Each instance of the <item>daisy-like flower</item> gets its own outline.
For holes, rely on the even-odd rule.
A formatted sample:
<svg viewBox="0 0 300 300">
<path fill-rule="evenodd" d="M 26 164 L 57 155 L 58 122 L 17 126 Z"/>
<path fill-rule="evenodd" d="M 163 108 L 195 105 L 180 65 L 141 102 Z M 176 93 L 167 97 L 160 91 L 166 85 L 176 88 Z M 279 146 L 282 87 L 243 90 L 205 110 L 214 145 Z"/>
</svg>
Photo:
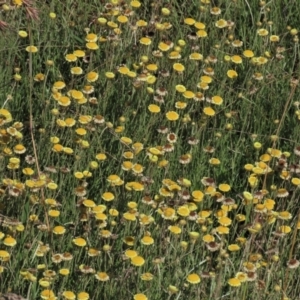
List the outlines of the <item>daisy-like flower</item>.
<svg viewBox="0 0 300 300">
<path fill-rule="evenodd" d="M 144 245 L 149 246 L 147 245 L 152 245 L 154 243 L 154 239 L 150 236 L 145 236 L 141 239 L 141 243 Z"/>
<path fill-rule="evenodd" d="M 262 28 L 257 30 L 257 34 L 260 36 L 267 36 L 269 34 L 268 30 Z"/>
<path fill-rule="evenodd" d="M 88 49 L 93 51 L 99 49 L 99 46 L 94 42 L 90 42 L 86 43 L 86 46 Z"/>
<path fill-rule="evenodd" d="M 171 144 L 167 144 L 163 146 L 163 150 L 166 152 L 173 152 L 174 150 L 174 145 L 170 143 Z"/>
<path fill-rule="evenodd" d="M 207 32 L 205 30 L 201 29 L 196 32 L 197 37 L 202 38 L 208 37 L 207 36 Z"/>
<path fill-rule="evenodd" d="M 17 241 L 12 237 L 8 235 L 3 241 L 3 244 L 9 247 L 14 247 L 17 243 Z"/>
<path fill-rule="evenodd" d="M 107 202 L 114 200 L 115 197 L 114 197 L 113 193 L 109 192 L 106 192 L 102 194 L 102 199 L 105 201 L 109 201 Z"/>
<path fill-rule="evenodd" d="M 143 265 L 144 265 L 145 261 L 143 257 L 139 256 L 134 256 L 136 257 L 131 258 L 131 264 L 135 266 L 139 267 Z"/>
<path fill-rule="evenodd" d="M 66 54 L 65 57 L 66 61 L 71 62 L 75 62 L 77 60 L 77 56 L 72 53 L 68 54 Z"/>
<path fill-rule="evenodd" d="M 184 65 L 183 65 L 179 63 L 174 63 L 173 65 L 173 69 L 178 72 L 181 73 L 185 70 L 185 69 Z"/>
<path fill-rule="evenodd" d="M 115 74 L 112 72 L 107 72 L 106 71 L 105 76 L 107 79 L 111 79 L 115 78 Z"/>
<path fill-rule="evenodd" d="M 146 272 L 148 273 L 144 273 L 140 276 L 143 281 L 149 281 L 153 280 L 154 276 L 152 273 Z"/>
<path fill-rule="evenodd" d="M 221 19 L 219 20 L 215 23 L 215 25 L 216 27 L 222 29 L 220 28 L 224 28 L 228 26 L 228 24 L 226 20 L 222 19 Z"/>
<path fill-rule="evenodd" d="M 230 185 L 226 184 L 220 184 L 219 186 L 219 190 L 223 192 L 226 192 L 230 191 L 231 188 Z"/>
<path fill-rule="evenodd" d="M 167 139 L 169 143 L 176 143 L 177 139 L 177 135 L 174 133 L 170 133 L 167 135 Z"/>
<path fill-rule="evenodd" d="M 285 188 L 281 188 L 277 190 L 277 197 L 279 198 L 283 198 L 288 197 L 289 193 Z"/>
<path fill-rule="evenodd" d="M 190 283 L 192 284 L 196 284 L 200 283 L 201 280 L 199 275 L 195 273 L 190 274 L 188 275 L 186 280 Z"/>
<path fill-rule="evenodd" d="M 79 75 L 83 74 L 83 71 L 81 67 L 75 67 L 71 68 L 71 74 L 75 75 Z"/>
<path fill-rule="evenodd" d="M 191 154 L 183 154 L 185 155 L 181 155 L 179 159 L 179 162 L 182 164 L 188 164 L 190 163 L 192 158 Z"/>
<path fill-rule="evenodd" d="M 254 57 L 254 54 L 252 50 L 245 50 L 243 53 L 243 54 L 246 58 L 250 58 Z"/>
<path fill-rule="evenodd" d="M 173 234 L 177 234 L 176 235 L 181 233 L 182 231 L 180 227 L 176 226 L 169 226 L 168 228 Z"/>
<path fill-rule="evenodd" d="M 163 96 L 159 95 L 154 95 L 153 101 L 154 99 L 154 101 L 159 103 L 162 104 L 165 102 Z M 149 104 L 148 109 L 151 111 L 149 107 L 150 106 Z"/>
<path fill-rule="evenodd" d="M 238 47 L 242 47 L 243 45 L 243 41 L 238 40 L 234 40 L 231 44 L 232 46 L 238 48 Z"/>
<path fill-rule="evenodd" d="M 231 79 L 235 78 L 239 75 L 238 74 L 235 70 L 228 70 L 227 72 L 227 76 Z"/>
<path fill-rule="evenodd" d="M 143 45 L 148 46 L 151 44 L 151 39 L 148 37 L 145 37 L 141 38 L 139 42 Z"/>
<path fill-rule="evenodd" d="M 133 300 L 148 300 L 148 298 L 145 294 L 141 293 L 137 293 L 139 294 L 135 294 L 133 297 Z"/>
<path fill-rule="evenodd" d="M 234 55 L 231 57 L 231 61 L 236 64 L 241 64 L 242 62 L 242 58 L 238 55 Z"/>
<path fill-rule="evenodd" d="M 199 60 L 203 60 L 203 55 L 199 53 L 195 52 L 194 52 L 190 54 L 189 57 L 190 60 L 194 60 L 198 61 Z"/>
<path fill-rule="evenodd" d="M 236 244 L 231 244 L 228 246 L 228 250 L 231 252 L 239 251 L 240 250 L 240 246 Z"/>
<path fill-rule="evenodd" d="M 237 278 L 231 278 L 228 280 L 228 284 L 233 287 L 239 287 L 241 285 L 241 281 Z"/>
<path fill-rule="evenodd" d="M 192 18 L 185 18 L 184 21 L 184 23 L 190 26 L 194 25 L 196 21 Z"/>
<path fill-rule="evenodd" d="M 85 292 L 81 292 L 77 294 L 77 299 L 80 300 L 88 300 L 89 298 L 89 294 Z"/>
<path fill-rule="evenodd" d="M 271 35 L 269 39 L 270 39 L 271 42 L 279 42 L 280 38 L 279 40 L 279 36 L 275 35 Z"/>
<path fill-rule="evenodd" d="M 298 146 L 294 148 L 294 154 L 298 156 L 300 156 L 300 146 Z"/>
<path fill-rule="evenodd" d="M 34 53 L 38 52 L 38 48 L 36 46 L 30 45 L 32 46 L 27 46 L 26 49 L 26 51 L 30 53 Z"/>
<path fill-rule="evenodd" d="M 96 72 L 90 72 L 85 76 L 87 77 L 87 81 L 90 82 L 95 82 L 99 77 L 98 73 Z"/>
<path fill-rule="evenodd" d="M 177 112 L 173 111 L 170 111 L 166 113 L 166 116 L 169 121 L 174 121 L 178 120 L 179 116 Z"/>
<path fill-rule="evenodd" d="M 176 213 L 174 209 L 170 207 L 166 207 L 168 208 L 163 209 L 161 216 L 165 219 L 170 220 L 174 219 L 176 215 Z"/>
<path fill-rule="evenodd" d="M 97 272 L 95 275 L 96 279 L 100 281 L 103 281 L 104 282 L 109 280 L 110 279 L 108 274 L 105 272 Z"/>
<path fill-rule="evenodd" d="M 78 238 L 73 239 L 73 243 L 78 246 L 81 247 L 87 246 L 86 245 L 86 240 L 80 237 L 76 237 Z"/>
<path fill-rule="evenodd" d="M 65 227 L 63 226 L 55 226 L 52 231 L 54 234 L 59 235 L 63 235 L 66 231 Z"/>
<path fill-rule="evenodd" d="M 218 250 L 219 250 L 221 245 L 220 244 L 215 242 L 216 241 L 212 241 L 208 242 L 205 244 L 208 250 L 212 252 L 214 252 Z"/>
<path fill-rule="evenodd" d="M 300 263 L 297 259 L 290 259 L 287 263 L 288 268 L 293 269 L 295 269 L 299 267 Z"/>
<path fill-rule="evenodd" d="M 160 111 L 160 107 L 154 104 L 150 104 L 148 107 L 148 110 L 152 113 L 159 113 Z"/>
<path fill-rule="evenodd" d="M 211 103 L 217 105 L 221 105 L 223 102 L 223 98 L 217 95 L 215 97 L 214 95 L 211 99 Z"/>
<path fill-rule="evenodd" d="M 210 13 L 213 15 L 220 15 L 221 13 L 221 9 L 218 7 L 213 7 L 210 9 Z"/>
<path fill-rule="evenodd" d="M 203 110 L 204 114 L 208 116 L 214 116 L 215 114 L 215 110 L 213 108 L 209 107 L 205 107 Z"/>
<path fill-rule="evenodd" d="M 255 272 L 257 269 L 256 265 L 254 263 L 250 262 L 245 262 L 244 264 L 243 262 L 243 267 L 246 272 Z"/>
</svg>

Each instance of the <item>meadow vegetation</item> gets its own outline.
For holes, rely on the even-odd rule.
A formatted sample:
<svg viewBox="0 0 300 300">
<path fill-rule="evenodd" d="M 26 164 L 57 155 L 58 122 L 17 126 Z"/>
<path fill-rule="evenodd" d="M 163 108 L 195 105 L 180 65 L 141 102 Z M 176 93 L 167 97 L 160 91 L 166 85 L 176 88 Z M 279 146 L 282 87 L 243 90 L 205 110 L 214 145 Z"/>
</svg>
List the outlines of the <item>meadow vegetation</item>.
<svg viewBox="0 0 300 300">
<path fill-rule="evenodd" d="M 296 0 L 192 0 L 188 1 L 112 0 L 66 1 L 2 0 L 0 11 L 0 106 L 0 292 L 8 299 L 57 299 L 117 299 L 152 300 L 203 299 L 207 300 L 266 299 L 279 300 L 300 299 L 299 253 L 300 241 L 300 174 L 299 28 L 300 2 Z"/>
</svg>

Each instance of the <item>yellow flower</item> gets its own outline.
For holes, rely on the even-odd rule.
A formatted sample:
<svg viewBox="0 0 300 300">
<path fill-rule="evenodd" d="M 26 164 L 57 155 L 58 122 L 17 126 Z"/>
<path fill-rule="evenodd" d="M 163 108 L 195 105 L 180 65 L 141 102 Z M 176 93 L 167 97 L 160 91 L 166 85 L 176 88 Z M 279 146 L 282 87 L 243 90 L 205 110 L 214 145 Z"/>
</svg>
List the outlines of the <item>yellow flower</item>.
<svg viewBox="0 0 300 300">
<path fill-rule="evenodd" d="M 135 300 L 148 300 L 148 298 L 145 294 L 139 293 L 137 294 L 135 294 L 133 298 Z"/>
<path fill-rule="evenodd" d="M 279 36 L 275 35 L 271 35 L 270 37 L 270 41 L 273 42 L 278 42 L 279 40 Z"/>
<path fill-rule="evenodd" d="M 106 72 L 105 74 L 106 78 L 111 79 L 115 78 L 115 74 L 112 72 Z"/>
<path fill-rule="evenodd" d="M 223 102 L 223 98 L 217 95 L 215 96 L 213 96 L 211 100 L 211 104 L 212 103 L 216 105 L 221 105 Z"/>
<path fill-rule="evenodd" d="M 134 8 L 138 8 L 142 5 L 141 4 L 139 1 L 135 0 L 134 0 L 130 2 L 130 5 Z"/>
<path fill-rule="evenodd" d="M 46 289 L 47 290 L 43 290 L 40 295 L 42 299 L 48 300 L 52 299 L 50 300 L 56 299 L 54 292 L 52 290 Z"/>
<path fill-rule="evenodd" d="M 147 281 L 151 281 L 154 277 L 154 275 L 148 272 L 146 273 L 144 273 L 140 276 L 142 280 Z"/>
<path fill-rule="evenodd" d="M 38 50 L 39 49 L 35 46 L 31 45 L 32 46 L 27 46 L 26 49 L 27 52 L 32 53 L 36 53 Z"/>
<path fill-rule="evenodd" d="M 178 120 L 179 116 L 178 113 L 177 113 L 174 111 L 170 111 L 166 113 L 166 116 L 169 121 L 174 121 Z"/>
<path fill-rule="evenodd" d="M 96 72 L 89 72 L 87 75 L 87 81 L 90 82 L 95 82 L 99 77 L 98 73 Z"/>
<path fill-rule="evenodd" d="M 184 65 L 183 65 L 179 63 L 174 63 L 173 65 L 173 69 L 178 72 L 183 72 L 185 69 Z"/>
<path fill-rule="evenodd" d="M 258 29 L 257 32 L 259 36 L 265 36 L 269 34 L 268 30 L 261 28 L 262 29 Z"/>
<path fill-rule="evenodd" d="M 186 90 L 185 86 L 178 84 L 180 85 L 176 85 L 176 87 L 175 87 L 177 92 L 182 93 L 184 93 Z"/>
<path fill-rule="evenodd" d="M 236 71 L 234 70 L 228 70 L 227 72 L 227 76 L 232 79 L 237 77 L 238 75 Z"/>
<path fill-rule="evenodd" d="M 77 294 L 77 299 L 80 300 L 88 300 L 89 298 L 89 294 L 85 292 L 81 292 Z"/>
<path fill-rule="evenodd" d="M 189 57 L 190 60 L 203 60 L 203 55 L 199 53 L 195 52 L 194 52 L 190 54 Z"/>
<path fill-rule="evenodd" d="M 127 23 L 128 22 L 128 18 L 126 16 L 122 15 L 120 15 L 119 17 L 118 15 L 117 21 L 120 23 Z"/>
<path fill-rule="evenodd" d="M 252 50 L 245 50 L 243 53 L 243 54 L 246 58 L 250 58 L 254 57 L 254 54 Z"/>
<path fill-rule="evenodd" d="M 184 23 L 190 26 L 194 25 L 196 21 L 192 18 L 185 18 L 184 21 Z"/>
<path fill-rule="evenodd" d="M 169 226 L 168 228 L 172 233 L 176 234 L 180 234 L 182 231 L 180 227 L 176 226 Z"/>
<path fill-rule="evenodd" d="M 79 75 L 83 74 L 83 71 L 81 67 L 75 67 L 71 68 L 71 74 L 75 75 Z"/>
<path fill-rule="evenodd" d="M 144 245 L 152 245 L 154 243 L 154 239 L 150 236 L 145 236 L 141 239 L 141 243 Z"/>
<path fill-rule="evenodd" d="M 9 247 L 14 247 L 17 243 L 17 242 L 13 237 L 9 236 L 8 236 L 3 240 L 3 244 Z"/>
<path fill-rule="evenodd" d="M 61 235 L 65 233 L 66 231 L 65 227 L 63 226 L 55 226 L 52 231 L 53 233 L 57 235 Z"/>
<path fill-rule="evenodd" d="M 183 109 L 187 107 L 187 103 L 185 102 L 178 101 L 175 103 L 175 107 L 179 109 Z"/>
<path fill-rule="evenodd" d="M 73 54 L 66 54 L 65 57 L 66 61 L 71 62 L 75 62 L 77 60 L 77 56 Z"/>
<path fill-rule="evenodd" d="M 177 208 L 177 214 L 183 217 L 186 217 L 190 215 L 190 211 L 188 207 L 186 206 L 181 206 Z"/>
<path fill-rule="evenodd" d="M 300 185 L 300 179 L 295 177 L 291 179 L 292 184 L 298 186 Z"/>
<path fill-rule="evenodd" d="M 94 42 L 88 42 L 87 44 L 86 42 L 86 47 L 91 50 L 95 50 L 99 49 L 99 46 Z"/>
<path fill-rule="evenodd" d="M 206 25 L 204 23 L 200 22 L 196 22 L 195 24 L 194 22 L 194 27 L 200 30 L 201 29 L 205 29 L 206 27 Z"/>
<path fill-rule="evenodd" d="M 107 159 L 107 157 L 105 153 L 99 153 L 96 155 L 96 159 L 102 161 L 103 161 Z"/>
<path fill-rule="evenodd" d="M 238 55 L 234 55 L 231 57 L 231 61 L 237 64 L 241 64 L 242 62 L 242 58 Z"/>
<path fill-rule="evenodd" d="M 49 15 L 49 16 L 51 19 L 55 19 L 56 18 L 56 14 L 54 12 L 50 12 Z"/>
<path fill-rule="evenodd" d="M 220 183 L 219 188 L 222 192 L 226 192 L 230 191 L 231 188 L 230 185 L 226 184 L 221 184 Z"/>
<path fill-rule="evenodd" d="M 141 38 L 139 42 L 143 45 L 149 46 L 151 43 L 151 39 L 147 37 L 142 37 L 144 38 Z"/>
<path fill-rule="evenodd" d="M 107 202 L 114 200 L 114 198 L 115 198 L 113 194 L 109 192 L 105 192 L 104 194 L 103 192 L 102 199 L 105 201 L 109 201 Z"/>
<path fill-rule="evenodd" d="M 197 273 L 191 273 L 193 274 L 189 274 L 187 277 L 187 281 L 192 284 L 196 284 L 200 283 L 201 279 L 200 279 L 199 275 L 195 274 Z"/>
<path fill-rule="evenodd" d="M 109 279 L 109 277 L 107 273 L 105 272 L 97 272 L 95 275 L 96 279 L 100 281 L 108 281 Z"/>
<path fill-rule="evenodd" d="M 65 299 L 70 300 L 76 299 L 76 295 L 71 291 L 64 291 L 62 294 Z"/>
<path fill-rule="evenodd" d="M 215 26 L 219 28 L 223 28 L 227 27 L 227 21 L 223 19 L 218 20 L 215 24 Z"/>
<path fill-rule="evenodd" d="M 74 239 L 73 238 L 73 243 L 78 246 L 81 247 L 87 246 L 85 245 L 87 244 L 85 239 L 79 237 Z"/>
<path fill-rule="evenodd" d="M 213 110 L 211 107 L 205 107 L 203 110 L 204 114 L 208 116 L 214 116 L 215 114 L 214 108 Z"/>
<path fill-rule="evenodd" d="M 232 221 L 230 218 L 226 217 L 222 217 L 218 219 L 218 221 L 221 225 L 226 227 L 231 225 Z"/>
<path fill-rule="evenodd" d="M 160 107 L 158 105 L 154 104 L 150 104 L 148 107 L 149 111 L 155 114 L 159 113 L 160 111 Z"/>
<path fill-rule="evenodd" d="M 131 264 L 135 265 L 133 266 L 137 266 L 139 267 L 143 265 L 144 265 L 145 261 L 143 257 L 139 256 L 134 256 L 136 257 L 131 258 Z"/>
<path fill-rule="evenodd" d="M 241 281 L 237 278 L 232 278 L 228 280 L 228 284 L 233 287 L 239 287 L 241 285 Z"/>
<path fill-rule="evenodd" d="M 207 37 L 207 32 L 205 30 L 201 29 L 196 32 L 197 37 L 202 37 L 200 38 Z"/>
<path fill-rule="evenodd" d="M 20 37 L 25 38 L 28 36 L 27 32 L 22 30 L 21 29 L 18 33 Z"/>
</svg>

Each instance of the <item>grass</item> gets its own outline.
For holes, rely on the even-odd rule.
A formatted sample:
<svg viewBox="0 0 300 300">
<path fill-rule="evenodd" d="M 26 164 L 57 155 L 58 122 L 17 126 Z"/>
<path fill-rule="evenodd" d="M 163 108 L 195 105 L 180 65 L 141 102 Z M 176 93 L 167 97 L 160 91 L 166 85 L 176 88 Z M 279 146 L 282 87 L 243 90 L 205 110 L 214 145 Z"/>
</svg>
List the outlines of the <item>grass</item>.
<svg viewBox="0 0 300 300">
<path fill-rule="evenodd" d="M 0 123 L 1 181 L 0 196 L 0 292 L 7 296 L 10 292 L 28 299 L 183 299 L 299 299 L 299 243 L 300 215 L 298 202 L 300 181 L 299 174 L 299 62 L 298 19 L 300 4 L 296 1 L 218 1 L 218 5 L 207 0 L 185 2 L 177 1 L 90 1 L 83 3 L 76 1 L 7 1 L 1 6 L 0 73 L 1 116 Z"/>
</svg>

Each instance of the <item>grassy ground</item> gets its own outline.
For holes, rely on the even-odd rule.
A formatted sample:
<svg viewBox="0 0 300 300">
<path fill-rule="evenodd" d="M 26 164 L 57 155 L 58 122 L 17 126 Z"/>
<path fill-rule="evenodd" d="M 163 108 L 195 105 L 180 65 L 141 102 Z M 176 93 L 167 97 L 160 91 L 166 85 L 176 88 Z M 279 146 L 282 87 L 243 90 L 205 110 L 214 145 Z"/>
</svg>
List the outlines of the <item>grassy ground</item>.
<svg viewBox="0 0 300 300">
<path fill-rule="evenodd" d="M 59 1 L 5 0 L 1 2 L 0 29 L 0 93 L 1 97 L 0 122 L 0 164 L 1 176 L 0 199 L 0 293 L 12 292 L 31 299 L 133 299 L 137 300 L 184 299 L 300 299 L 299 270 L 299 239 L 300 219 L 299 202 L 300 170 L 299 123 L 300 117 L 298 20 L 300 5 L 299 1 L 212 1 L 117 1 Z"/>
</svg>

